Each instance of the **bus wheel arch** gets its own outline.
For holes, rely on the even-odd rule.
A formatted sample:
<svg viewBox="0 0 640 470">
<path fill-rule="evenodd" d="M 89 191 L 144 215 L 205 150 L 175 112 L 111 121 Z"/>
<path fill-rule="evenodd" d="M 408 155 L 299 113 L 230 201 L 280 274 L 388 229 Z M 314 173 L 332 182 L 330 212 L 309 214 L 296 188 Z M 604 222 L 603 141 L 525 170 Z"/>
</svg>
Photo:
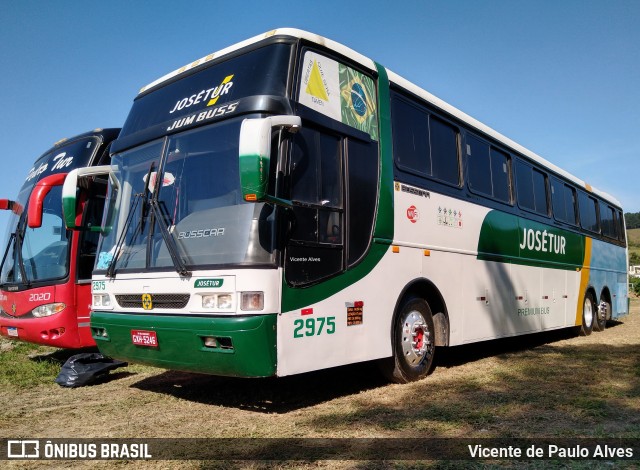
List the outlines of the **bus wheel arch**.
<svg viewBox="0 0 640 470">
<path fill-rule="evenodd" d="M 381 360 L 379 364 L 384 375 L 390 380 L 397 383 L 406 383 L 424 378 L 432 371 L 434 363 L 435 346 L 449 345 L 449 323 L 445 305 L 441 295 L 435 286 L 425 279 L 418 279 L 407 285 L 398 298 L 392 319 L 391 334 L 392 356 Z"/>
<path fill-rule="evenodd" d="M 606 327 L 607 321 L 611 319 L 612 313 L 612 308 L 611 295 L 609 290 L 607 286 L 605 286 L 602 291 L 600 297 L 600 301 L 597 306 L 593 324 L 593 331 L 603 331 Z"/>
</svg>

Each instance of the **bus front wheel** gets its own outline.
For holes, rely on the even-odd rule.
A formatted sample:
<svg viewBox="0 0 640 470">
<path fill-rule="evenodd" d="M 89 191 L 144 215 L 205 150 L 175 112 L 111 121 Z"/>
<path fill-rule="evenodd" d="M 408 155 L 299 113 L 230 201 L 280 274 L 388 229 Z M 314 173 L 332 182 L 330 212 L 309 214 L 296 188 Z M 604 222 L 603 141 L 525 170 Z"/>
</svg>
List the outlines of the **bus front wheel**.
<svg viewBox="0 0 640 470">
<path fill-rule="evenodd" d="M 435 350 L 435 332 L 432 314 L 429 305 L 424 299 L 416 298 L 411 298 L 404 302 L 395 319 L 393 338 L 393 357 L 384 360 L 381 364 L 383 373 L 392 381 L 398 383 L 405 383 L 418 380 L 426 377 L 432 368 Z"/>
<path fill-rule="evenodd" d="M 593 295 L 590 291 L 586 291 L 583 303 L 582 316 L 582 324 L 579 331 L 580 336 L 587 336 L 591 334 L 594 324 L 595 319 L 597 312 L 595 302 Z"/>
</svg>

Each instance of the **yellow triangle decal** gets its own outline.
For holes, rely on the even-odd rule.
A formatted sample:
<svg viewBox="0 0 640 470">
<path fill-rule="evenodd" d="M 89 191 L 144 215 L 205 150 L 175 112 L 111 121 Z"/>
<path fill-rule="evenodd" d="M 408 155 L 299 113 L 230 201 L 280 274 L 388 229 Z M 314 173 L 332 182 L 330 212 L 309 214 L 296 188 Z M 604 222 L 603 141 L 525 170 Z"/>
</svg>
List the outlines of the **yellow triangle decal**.
<svg viewBox="0 0 640 470">
<path fill-rule="evenodd" d="M 308 84 L 306 89 L 306 93 L 310 95 L 325 101 L 330 101 L 328 96 L 325 88 L 320 70 L 318 66 L 317 61 L 314 60 Z"/>
</svg>

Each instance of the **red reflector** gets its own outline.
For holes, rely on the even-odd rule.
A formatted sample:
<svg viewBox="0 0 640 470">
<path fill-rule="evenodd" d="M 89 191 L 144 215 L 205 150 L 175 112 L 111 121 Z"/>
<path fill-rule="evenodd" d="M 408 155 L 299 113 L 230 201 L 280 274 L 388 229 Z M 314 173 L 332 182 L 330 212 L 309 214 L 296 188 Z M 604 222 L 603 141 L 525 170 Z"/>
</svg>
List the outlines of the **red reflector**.
<svg viewBox="0 0 640 470">
<path fill-rule="evenodd" d="M 301 312 L 302 315 L 308 315 L 313 314 L 313 310 L 312 308 L 308 308 L 306 309 L 302 309 Z"/>
<path fill-rule="evenodd" d="M 362 308 L 364 304 L 363 301 L 355 301 L 354 303 L 354 307 L 357 308 Z"/>
</svg>

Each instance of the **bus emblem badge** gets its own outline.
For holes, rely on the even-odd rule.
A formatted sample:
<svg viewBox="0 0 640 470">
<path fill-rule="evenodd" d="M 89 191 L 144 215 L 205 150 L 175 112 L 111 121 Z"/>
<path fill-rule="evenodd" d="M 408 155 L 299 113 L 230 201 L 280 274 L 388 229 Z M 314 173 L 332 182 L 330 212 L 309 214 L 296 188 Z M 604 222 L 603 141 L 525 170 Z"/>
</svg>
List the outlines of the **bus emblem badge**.
<svg viewBox="0 0 640 470">
<path fill-rule="evenodd" d="M 153 308 L 152 296 L 149 294 L 143 294 L 142 297 L 142 306 L 144 310 L 152 310 Z"/>
<path fill-rule="evenodd" d="M 411 222 L 415 224 L 419 219 L 419 212 L 417 208 L 413 205 L 407 209 L 406 213 L 407 217 Z"/>
</svg>

